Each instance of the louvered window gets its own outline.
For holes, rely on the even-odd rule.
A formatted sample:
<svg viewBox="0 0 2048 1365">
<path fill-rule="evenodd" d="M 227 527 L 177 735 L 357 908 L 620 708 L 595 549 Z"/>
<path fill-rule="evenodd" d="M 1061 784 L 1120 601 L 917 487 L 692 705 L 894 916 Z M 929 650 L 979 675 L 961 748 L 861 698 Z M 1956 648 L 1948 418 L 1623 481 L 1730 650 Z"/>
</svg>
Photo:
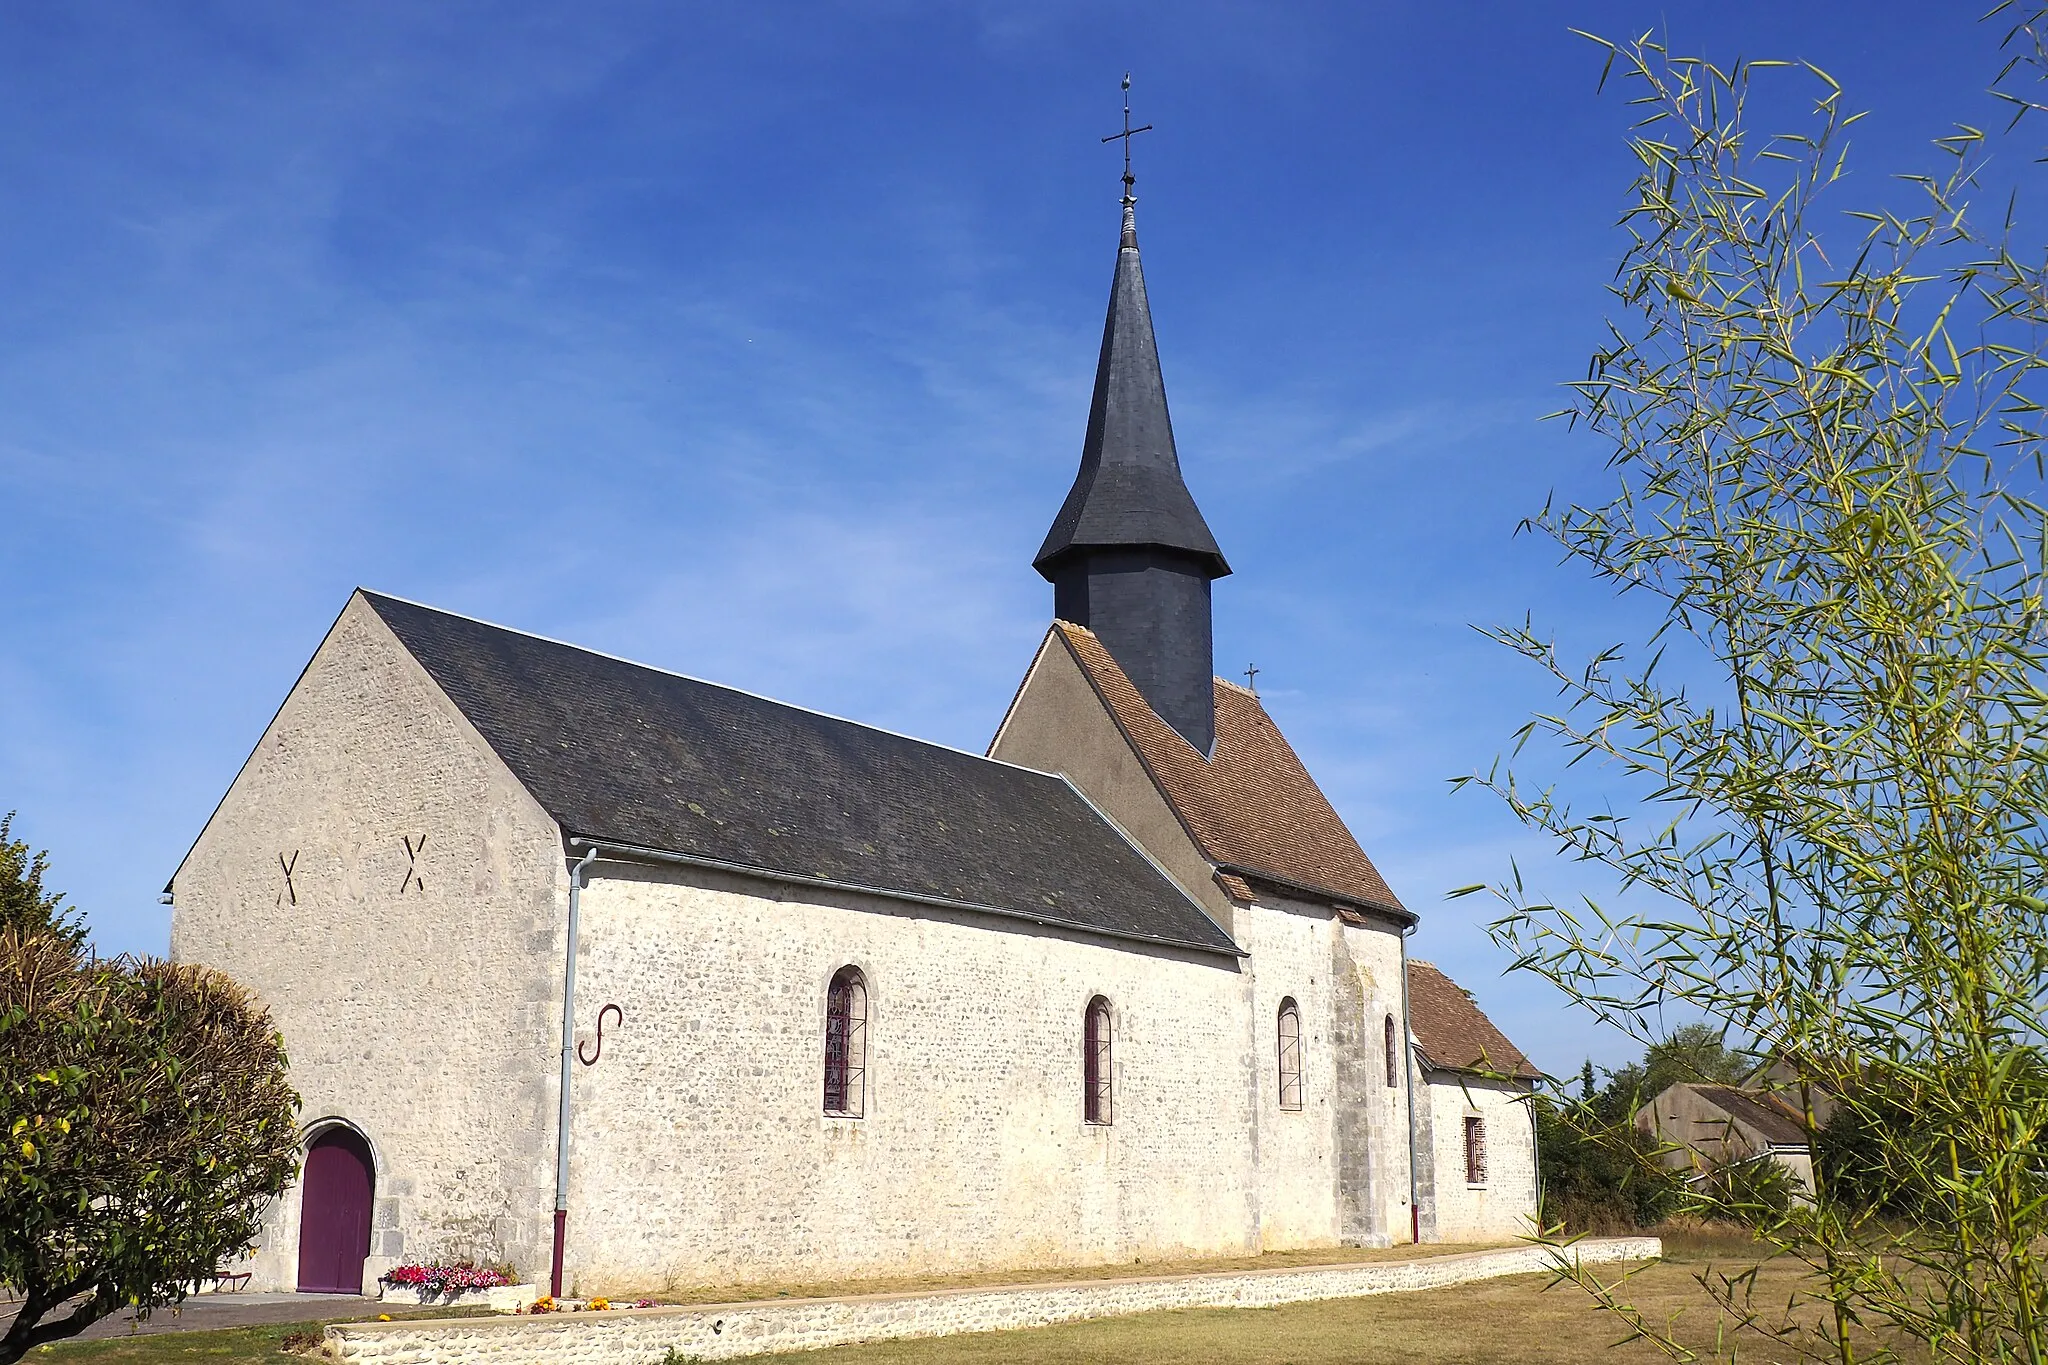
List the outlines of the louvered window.
<svg viewBox="0 0 2048 1365">
<path fill-rule="evenodd" d="M 1487 1180 L 1487 1158 L 1484 1119 L 1474 1116 L 1467 1116 L 1464 1120 L 1464 1146 L 1467 1181 L 1468 1185 L 1483 1186 Z"/>
<path fill-rule="evenodd" d="M 1112 1120 L 1111 1018 L 1108 1001 L 1099 996 L 1091 1000 L 1085 1014 L 1084 1039 L 1084 1110 L 1086 1121 L 1093 1124 L 1109 1124 Z"/>
<path fill-rule="evenodd" d="M 867 1027 L 866 992 L 863 977 L 857 969 L 848 965 L 835 974 L 828 988 L 825 1035 L 823 1109 L 829 1115 L 858 1118 L 863 1114 Z"/>
<path fill-rule="evenodd" d="M 1303 1106 L 1302 1056 L 1300 1020 L 1296 1002 L 1290 998 L 1282 1001 L 1278 1016 L 1278 1066 L 1280 1107 L 1284 1110 L 1300 1110 Z"/>
</svg>

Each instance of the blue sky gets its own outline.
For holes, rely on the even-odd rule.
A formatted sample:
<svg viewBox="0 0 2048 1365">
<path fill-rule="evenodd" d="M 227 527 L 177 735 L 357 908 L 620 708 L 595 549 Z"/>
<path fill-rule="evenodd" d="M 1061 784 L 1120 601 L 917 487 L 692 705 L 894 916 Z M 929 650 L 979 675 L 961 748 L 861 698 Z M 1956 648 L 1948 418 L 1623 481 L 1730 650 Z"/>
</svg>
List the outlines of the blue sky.
<svg viewBox="0 0 2048 1365">
<path fill-rule="evenodd" d="M 1266 703 L 1422 926 L 1416 952 L 1445 966 L 1547 1068 L 1624 1059 L 1486 941 L 1487 904 L 1442 895 L 1509 867 L 1562 894 L 1594 885 L 1448 778 L 1486 765 L 1547 690 L 1469 626 L 1535 616 L 1581 651 L 1627 635 L 1635 622 L 1514 524 L 1549 495 L 1595 499 L 1607 488 L 1598 441 L 1542 422 L 1599 338 L 1628 167 L 1623 101 L 1594 93 L 1600 56 L 1567 30 L 1666 31 L 1675 49 L 1817 61 L 1865 108 L 1843 206 L 1932 161 L 1926 143 L 1958 120 L 1992 121 L 1997 32 L 1970 6 L 1890 3 L 942 4 L 221 4 L 20 0 L 0 12 L 0 797 L 109 950 L 164 951 L 169 917 L 156 895 L 351 589 L 359 584 L 980 751 L 1050 615 L 1050 589 L 1028 566 L 1076 463 L 1116 240 L 1120 73 L 1133 70 L 1141 238 L 1184 470 L 1237 574 L 1216 586 L 1219 672 L 1257 662 Z"/>
</svg>

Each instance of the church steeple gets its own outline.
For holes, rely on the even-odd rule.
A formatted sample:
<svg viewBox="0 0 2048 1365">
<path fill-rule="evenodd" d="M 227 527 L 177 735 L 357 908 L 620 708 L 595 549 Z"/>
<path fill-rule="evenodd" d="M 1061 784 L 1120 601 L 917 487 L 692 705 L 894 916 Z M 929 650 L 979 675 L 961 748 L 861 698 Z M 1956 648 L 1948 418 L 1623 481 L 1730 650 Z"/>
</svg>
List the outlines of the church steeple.
<svg viewBox="0 0 2048 1365">
<path fill-rule="evenodd" d="M 1174 442 L 1138 248 L 1127 162 L 1122 231 L 1083 452 L 1077 477 L 1033 564 L 1054 585 L 1056 617 L 1091 628 L 1158 714 L 1204 756 L 1213 749 L 1215 730 L 1210 582 L 1231 572 L 1183 479 Z"/>
</svg>

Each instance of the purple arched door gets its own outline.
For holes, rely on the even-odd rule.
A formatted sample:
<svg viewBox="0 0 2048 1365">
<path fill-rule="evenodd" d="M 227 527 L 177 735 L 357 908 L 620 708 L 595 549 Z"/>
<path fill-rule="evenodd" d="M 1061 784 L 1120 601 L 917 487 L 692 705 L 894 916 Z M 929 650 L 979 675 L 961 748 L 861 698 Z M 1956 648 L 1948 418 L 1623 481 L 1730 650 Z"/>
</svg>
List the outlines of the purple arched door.
<svg viewBox="0 0 2048 1365">
<path fill-rule="evenodd" d="M 323 1132 L 309 1147 L 304 1169 L 298 1280 L 299 1291 L 361 1294 L 364 1263 L 368 1253 L 374 1185 L 374 1163 L 368 1144 L 354 1131 L 336 1125 Z"/>
</svg>

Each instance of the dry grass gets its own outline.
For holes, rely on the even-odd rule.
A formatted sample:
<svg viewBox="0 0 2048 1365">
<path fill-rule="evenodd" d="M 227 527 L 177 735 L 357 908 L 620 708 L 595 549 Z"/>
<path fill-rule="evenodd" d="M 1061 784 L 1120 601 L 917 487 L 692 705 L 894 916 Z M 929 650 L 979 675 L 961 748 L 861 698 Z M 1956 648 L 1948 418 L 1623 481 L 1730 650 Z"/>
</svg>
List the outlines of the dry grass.
<svg viewBox="0 0 2048 1365">
<path fill-rule="evenodd" d="M 1399 1361 L 1406 1365 L 1646 1365 L 1669 1358 L 1648 1343 L 1613 1344 L 1628 1334 L 1625 1324 L 1596 1310 L 1584 1292 L 1570 1284 L 1551 1284 L 1547 1276 L 1520 1276 L 1433 1290 L 1263 1309 L 1177 1311 L 1023 1331 L 881 1344 L 805 1353 L 803 1365 L 936 1365 L 940 1362 L 986 1362 L 998 1365 L 1349 1365 L 1370 1361 Z M 1711 1358 L 1721 1324 L 1692 1277 L 1700 1268 L 1659 1262 L 1641 1270 L 1630 1282 L 1628 1297 L 1687 1345 Z M 1772 1267 L 1758 1276 L 1757 1302 L 1782 1304 L 1799 1279 L 1791 1267 Z M 1752 1336 L 1741 1343 L 1743 1362 L 1791 1361 L 1802 1357 Z"/>
<path fill-rule="evenodd" d="M 631 1289 L 605 1291 L 615 1304 L 647 1296 L 665 1304 L 727 1303 L 779 1298 L 821 1298 L 1170 1275 L 1280 1269 L 1381 1261 L 1402 1261 L 1514 1245 L 1511 1241 L 1485 1243 L 1402 1245 L 1389 1248 L 1320 1248 L 1262 1253 L 1256 1256 L 1120 1263 L 960 1273 L 768 1283 L 751 1283 Z"/>
<path fill-rule="evenodd" d="M 1614 1345 L 1628 1334 L 1625 1324 L 1597 1310 L 1582 1289 L 1528 1274 L 1433 1290 L 1262 1309 L 1163 1312 L 1029 1330 L 878 1344 L 802 1353 L 802 1365 L 940 1365 L 951 1362 L 1021 1365 L 1337 1365 L 1398 1360 L 1407 1365 L 1650 1365 L 1668 1358 L 1643 1341 Z M 1624 1295 L 1686 1344 L 1711 1359 L 1723 1323 L 1693 1277 L 1754 1263 L 1754 1246 L 1743 1233 L 1711 1228 L 1660 1228 L 1674 1259 L 1633 1269 Z M 279 1344 L 309 1324 L 282 1325 L 76 1343 L 30 1357 L 62 1365 L 291 1365 Z M 1322 1250 L 1229 1260 L 1050 1270 L 1028 1277 L 1006 1272 L 980 1277 L 910 1277 L 754 1288 L 751 1298 L 959 1287 L 968 1283 L 1042 1283 L 1050 1280 L 1332 1263 L 1333 1254 Z M 1801 1284 L 1799 1267 L 1781 1262 L 1758 1273 L 1753 1293 L 1758 1308 L 1781 1306 Z M 1743 1362 L 1793 1361 L 1800 1355 L 1749 1335 L 1741 1340 Z M 736 1287 L 717 1286 L 668 1300 L 732 1301 Z M 1387 1252 L 1347 1252 L 1343 1262 L 1406 1258 L 1415 1247 Z M 1421 1250 L 1443 1255 L 1473 1248 L 1441 1245 Z"/>
</svg>

